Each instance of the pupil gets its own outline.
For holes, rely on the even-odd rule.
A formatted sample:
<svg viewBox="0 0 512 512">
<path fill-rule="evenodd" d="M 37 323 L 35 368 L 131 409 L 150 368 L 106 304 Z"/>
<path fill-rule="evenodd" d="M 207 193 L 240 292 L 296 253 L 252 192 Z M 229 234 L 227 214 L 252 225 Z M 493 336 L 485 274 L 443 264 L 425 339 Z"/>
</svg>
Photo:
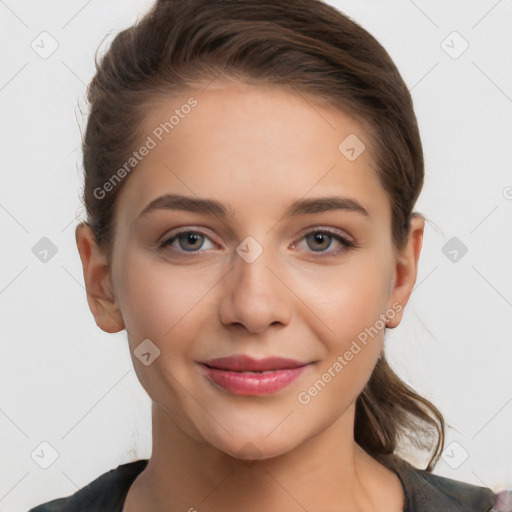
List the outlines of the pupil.
<svg viewBox="0 0 512 512">
<path fill-rule="evenodd" d="M 314 235 L 315 242 L 319 243 L 320 245 L 330 236 L 322 233 L 318 233 Z"/>
<path fill-rule="evenodd" d="M 189 233 L 185 235 L 187 242 L 187 244 L 193 245 L 198 242 L 199 236 L 201 236 L 195 233 Z"/>
</svg>

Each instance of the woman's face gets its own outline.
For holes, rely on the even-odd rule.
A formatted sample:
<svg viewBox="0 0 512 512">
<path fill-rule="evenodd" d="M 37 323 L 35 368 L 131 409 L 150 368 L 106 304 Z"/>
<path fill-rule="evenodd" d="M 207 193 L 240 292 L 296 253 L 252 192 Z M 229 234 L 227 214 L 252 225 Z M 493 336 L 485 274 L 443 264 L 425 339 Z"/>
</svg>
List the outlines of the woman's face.
<svg viewBox="0 0 512 512">
<path fill-rule="evenodd" d="M 391 239 L 391 211 L 389 201 L 371 165 L 369 139 L 354 120 L 308 96 L 277 88 L 273 89 L 218 81 L 202 91 L 198 89 L 153 105 L 142 128 L 143 137 L 130 166 L 137 163 L 119 197 L 110 279 L 119 317 L 127 331 L 134 367 L 145 390 L 188 437 L 242 459 L 248 447 L 264 459 L 287 452 L 352 414 L 354 403 L 369 378 L 382 348 L 386 318 L 399 318 L 407 293 L 395 286 L 397 256 Z M 249 366 L 246 360 L 212 360 L 243 355 L 253 359 L 282 358 L 293 361 L 267 361 L 269 373 L 247 373 L 263 366 Z M 153 201 L 168 195 L 152 208 L 146 209 Z M 205 208 L 207 199 L 220 206 Z"/>
</svg>

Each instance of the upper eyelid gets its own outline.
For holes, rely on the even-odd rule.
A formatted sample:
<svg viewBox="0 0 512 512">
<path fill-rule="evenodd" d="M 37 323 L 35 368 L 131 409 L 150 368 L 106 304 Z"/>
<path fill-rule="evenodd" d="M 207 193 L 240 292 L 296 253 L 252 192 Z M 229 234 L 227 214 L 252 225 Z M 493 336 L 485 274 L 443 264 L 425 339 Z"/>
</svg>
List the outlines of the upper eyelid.
<svg viewBox="0 0 512 512">
<path fill-rule="evenodd" d="M 199 234 L 203 236 L 206 236 L 216 243 L 212 236 L 205 230 L 207 228 L 196 228 L 186 226 L 180 227 L 173 230 L 161 237 L 161 242 L 169 241 L 168 240 L 176 238 L 183 234 L 190 233 L 190 232 Z"/>
<path fill-rule="evenodd" d="M 303 229 L 298 236 L 303 237 L 308 234 L 312 232 L 322 231 L 326 231 L 330 234 L 339 236 L 348 240 L 355 242 L 355 241 L 351 235 L 343 229 L 320 225 L 314 225 Z"/>
</svg>

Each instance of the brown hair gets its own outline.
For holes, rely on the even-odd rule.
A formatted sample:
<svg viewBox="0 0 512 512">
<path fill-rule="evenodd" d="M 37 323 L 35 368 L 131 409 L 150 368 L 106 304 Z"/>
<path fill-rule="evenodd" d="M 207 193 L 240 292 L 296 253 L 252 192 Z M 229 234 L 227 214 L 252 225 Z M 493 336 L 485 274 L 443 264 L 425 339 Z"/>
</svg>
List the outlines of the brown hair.
<svg viewBox="0 0 512 512">
<path fill-rule="evenodd" d="M 368 133 L 375 170 L 389 198 L 392 211 L 392 236 L 395 247 L 403 247 L 407 240 L 413 208 L 423 185 L 424 173 L 423 151 L 410 93 L 392 59 L 376 39 L 354 21 L 333 7 L 319 0 L 169 0 L 157 2 L 147 14 L 115 37 L 108 50 L 96 64 L 96 73 L 88 87 L 87 94 L 90 110 L 83 142 L 83 161 L 85 176 L 83 199 L 89 224 L 94 232 L 97 244 L 110 258 L 115 220 L 116 199 L 128 177 L 100 197 L 97 192 L 126 160 L 144 136 L 140 130 L 149 101 L 161 95 L 170 95 L 185 91 L 193 84 L 207 83 L 218 77 L 283 87 L 302 93 L 310 93 L 356 119 Z M 432 403 L 415 392 L 394 373 L 382 353 L 366 386 L 357 399 L 354 435 L 356 442 L 372 456 L 383 463 L 396 452 L 404 439 L 423 449 L 429 447 L 424 435 L 437 433 L 435 449 L 426 469 L 431 472 L 440 457 L 444 444 L 444 422 L 442 414 Z"/>
</svg>

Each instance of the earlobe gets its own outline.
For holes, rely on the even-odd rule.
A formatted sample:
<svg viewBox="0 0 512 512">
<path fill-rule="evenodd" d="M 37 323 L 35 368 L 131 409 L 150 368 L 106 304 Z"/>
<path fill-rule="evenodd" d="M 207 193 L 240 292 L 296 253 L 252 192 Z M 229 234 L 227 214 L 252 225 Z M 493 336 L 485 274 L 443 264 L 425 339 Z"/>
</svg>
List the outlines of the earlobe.
<svg viewBox="0 0 512 512">
<path fill-rule="evenodd" d="M 388 302 L 388 308 L 393 308 L 395 315 L 387 321 L 387 328 L 395 328 L 400 324 L 405 307 L 413 290 L 417 276 L 419 258 L 422 246 L 425 220 L 420 214 L 413 213 L 411 220 L 409 235 L 407 242 L 404 248 L 397 251 L 395 261 L 394 278 L 390 285 L 390 290 Z"/>
<path fill-rule="evenodd" d="M 104 331 L 110 333 L 115 333 L 125 328 L 124 322 L 120 311 L 115 300 L 113 292 L 110 272 L 107 259 L 103 252 L 99 249 L 96 243 L 94 234 L 90 226 L 86 223 L 82 222 L 76 227 L 75 236 L 77 246 L 82 264 L 84 281 L 86 289 L 88 305 L 95 319 L 96 324 Z"/>
</svg>

